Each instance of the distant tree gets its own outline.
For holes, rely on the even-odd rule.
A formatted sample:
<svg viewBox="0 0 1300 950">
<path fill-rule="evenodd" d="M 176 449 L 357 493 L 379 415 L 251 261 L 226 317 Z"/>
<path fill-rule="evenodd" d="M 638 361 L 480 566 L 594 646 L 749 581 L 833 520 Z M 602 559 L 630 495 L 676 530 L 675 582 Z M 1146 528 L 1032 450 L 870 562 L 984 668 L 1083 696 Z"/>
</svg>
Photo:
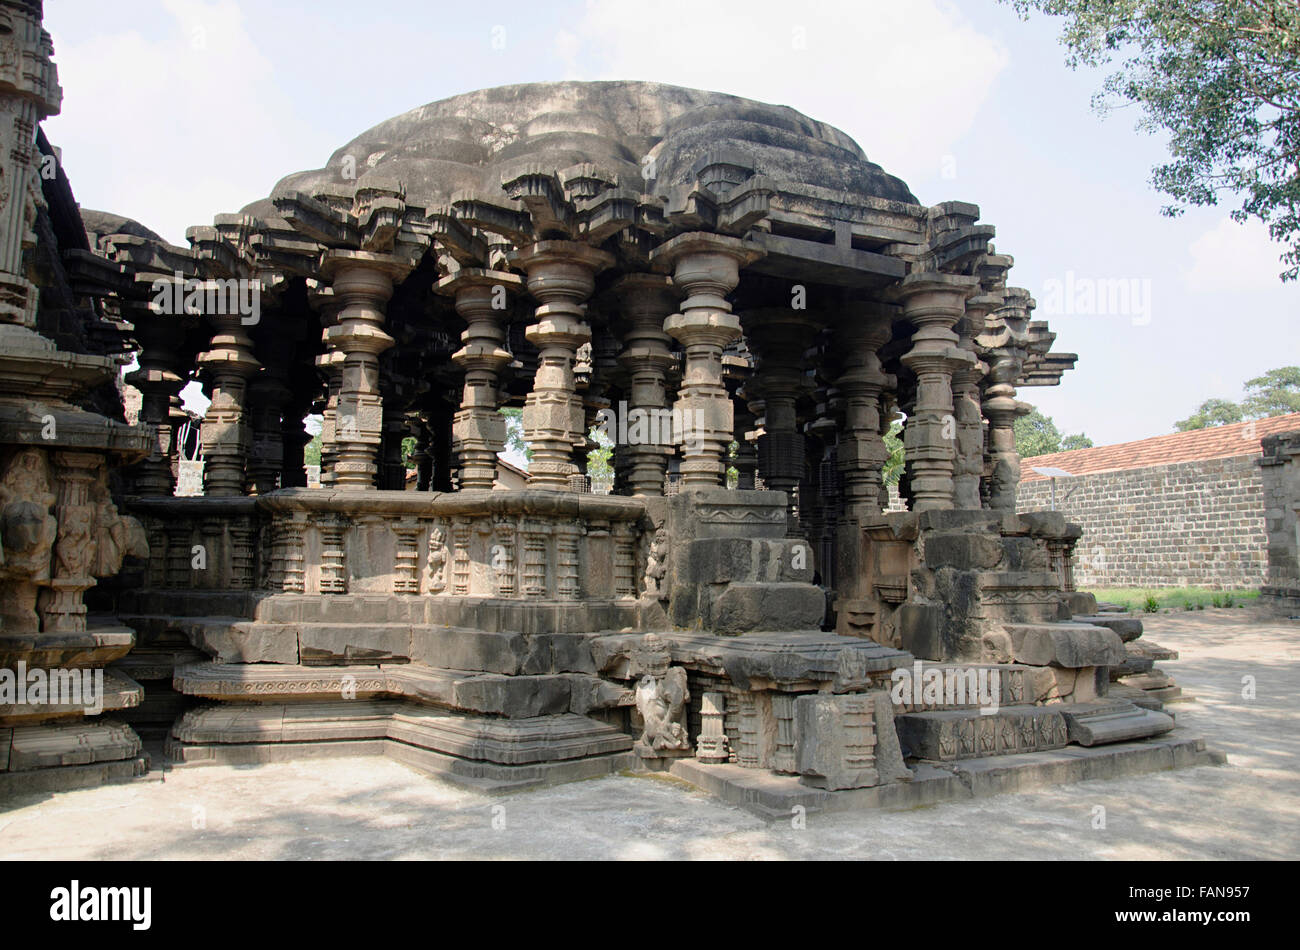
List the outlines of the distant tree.
<svg viewBox="0 0 1300 950">
<path fill-rule="evenodd" d="M 1017 419 L 1014 424 L 1014 429 L 1017 452 L 1023 458 L 1055 453 L 1061 450 L 1062 435 L 1050 417 L 1044 416 L 1039 410 L 1035 410 Z"/>
<path fill-rule="evenodd" d="M 895 420 L 884 435 L 883 440 L 890 454 L 883 467 L 883 482 L 889 486 L 897 486 L 900 478 L 903 473 L 905 463 L 903 442 L 901 438 L 902 424 L 901 420 Z"/>
<path fill-rule="evenodd" d="M 414 456 L 417 445 L 417 439 L 413 436 L 407 436 L 402 439 L 401 448 L 403 463 L 407 469 L 414 469 L 418 467 L 418 461 Z"/>
<path fill-rule="evenodd" d="M 525 439 L 522 418 L 522 409 L 518 407 L 506 407 L 499 410 L 502 415 L 506 417 L 506 450 L 522 454 L 531 462 L 531 451 Z"/>
<path fill-rule="evenodd" d="M 1090 448 L 1094 446 L 1094 442 L 1083 433 L 1064 436 L 1061 441 L 1061 451 L 1068 451 L 1078 449 Z"/>
<path fill-rule="evenodd" d="M 1094 108 L 1103 114 L 1118 104 L 1137 104 L 1144 113 L 1139 128 L 1167 136 L 1170 161 L 1153 169 L 1151 184 L 1174 200 L 1162 213 L 1174 217 L 1192 206 L 1213 206 L 1225 195 L 1237 196 L 1242 204 L 1230 214 L 1238 222 L 1254 217 L 1268 225 L 1271 238 L 1289 247 L 1281 258 L 1283 281 L 1300 277 L 1300 4 L 1293 0 L 1006 0 L 1025 18 L 1033 11 L 1063 18 L 1062 44 L 1068 48 L 1067 65 L 1101 67 L 1123 60 L 1094 98 Z"/>
<path fill-rule="evenodd" d="M 1197 430 L 1239 422 L 1243 420 L 1243 411 L 1240 405 L 1228 400 L 1214 398 L 1204 401 L 1196 411 L 1186 419 L 1175 422 L 1175 429 L 1180 432 Z"/>
<path fill-rule="evenodd" d="M 613 441 L 597 427 L 593 426 L 588 434 L 589 440 L 596 443 L 598 447 L 588 451 L 587 458 L 587 475 L 594 479 L 607 479 L 613 476 L 612 461 Z"/>
<path fill-rule="evenodd" d="M 1247 381 L 1244 385 L 1246 396 L 1241 407 L 1247 417 L 1259 418 L 1300 412 L 1300 366 L 1287 366 L 1271 370 L 1261 376 Z"/>
<path fill-rule="evenodd" d="M 321 434 L 317 432 L 304 448 L 304 465 L 321 465 L 321 449 L 322 443 Z"/>
</svg>

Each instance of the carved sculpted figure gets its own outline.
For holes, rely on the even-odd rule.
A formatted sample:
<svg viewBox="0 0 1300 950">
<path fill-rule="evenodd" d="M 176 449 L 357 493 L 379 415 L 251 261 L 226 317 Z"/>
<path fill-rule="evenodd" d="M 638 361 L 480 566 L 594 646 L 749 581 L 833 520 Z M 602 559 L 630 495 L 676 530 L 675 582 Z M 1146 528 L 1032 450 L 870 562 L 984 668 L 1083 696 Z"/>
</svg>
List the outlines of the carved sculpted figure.
<svg viewBox="0 0 1300 950">
<path fill-rule="evenodd" d="M 686 671 L 679 667 L 672 667 L 660 679 L 647 674 L 638 682 L 635 692 L 636 705 L 645 725 L 639 744 L 646 749 L 656 751 L 690 749 L 690 744 L 686 730 L 680 721 L 689 696 Z"/>
<path fill-rule="evenodd" d="M 33 580 L 47 580 L 50 575 L 50 552 L 57 534 L 57 521 L 49 511 L 56 497 L 50 489 L 45 460 L 39 449 L 29 448 L 20 451 L 11 458 L 0 481 L 0 520 L 3 524 L 4 573 Z"/>
<path fill-rule="evenodd" d="M 140 522 L 134 517 L 121 515 L 114 504 L 109 491 L 106 468 L 101 468 L 96 480 L 91 487 L 90 495 L 95 511 L 94 535 L 96 542 L 94 562 L 92 566 L 93 575 L 97 577 L 111 577 L 121 569 L 123 559 L 128 556 L 140 558 L 148 558 L 148 546 L 146 533 Z"/>
<path fill-rule="evenodd" d="M 662 526 L 656 530 L 648 555 L 644 581 L 645 595 L 661 600 L 667 600 L 667 593 L 664 589 L 663 583 L 666 573 L 666 564 L 668 553 L 668 545 L 666 531 Z"/>
<path fill-rule="evenodd" d="M 685 706 L 689 699 L 686 671 L 682 667 L 671 667 L 671 653 L 666 643 L 654 634 L 648 634 L 632 655 L 633 671 L 642 674 L 635 691 L 636 707 L 643 720 L 643 732 L 635 747 L 643 757 L 654 757 L 655 753 L 667 750 L 690 750 L 690 743 L 684 721 Z"/>
<path fill-rule="evenodd" d="M 445 531 L 440 527 L 434 527 L 430 533 L 424 574 L 426 593 L 435 594 L 443 592 L 446 587 L 446 574 L 448 558 L 448 551 L 445 541 Z"/>
</svg>

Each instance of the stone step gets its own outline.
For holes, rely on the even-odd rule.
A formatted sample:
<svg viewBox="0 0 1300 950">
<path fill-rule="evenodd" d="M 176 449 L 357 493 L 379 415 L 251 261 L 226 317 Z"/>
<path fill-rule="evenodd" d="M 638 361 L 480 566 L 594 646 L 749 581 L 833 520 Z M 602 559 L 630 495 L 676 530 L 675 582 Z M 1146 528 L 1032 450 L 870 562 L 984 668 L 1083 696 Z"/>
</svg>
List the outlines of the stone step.
<svg viewBox="0 0 1300 950">
<path fill-rule="evenodd" d="M 1145 639 L 1126 643 L 1126 649 L 1130 656 L 1141 656 L 1154 661 L 1175 660 L 1179 659 L 1179 652 Z"/>
<path fill-rule="evenodd" d="M 1127 642 L 1135 640 L 1141 637 L 1143 630 L 1143 625 L 1141 620 L 1135 617 L 1127 616 L 1113 616 L 1102 613 L 1092 615 L 1077 615 L 1072 617 L 1072 621 L 1078 623 L 1087 623 L 1107 627 L 1120 636 L 1121 640 Z"/>
<path fill-rule="evenodd" d="M 487 791 L 509 790 L 597 776 L 633 766 L 632 738 L 607 724 L 588 717 L 570 714 L 511 720 L 440 711 L 397 700 L 338 701 L 332 702 L 205 707 L 187 712 L 175 726 L 167 746 L 167 757 L 179 764 L 243 764 L 337 755 L 385 754 L 414 767 L 441 774 L 457 782 Z"/>
<path fill-rule="evenodd" d="M 435 667 L 507 674 L 596 673 L 590 645 L 598 633 L 536 633 L 500 632 L 423 623 L 391 622 L 360 623 L 327 621 L 269 622 L 226 616 L 178 618 L 136 614 L 125 618 L 144 635 L 158 637 L 170 631 L 182 633 L 197 649 L 220 662 L 298 664 L 318 666 L 410 661 Z"/>
<path fill-rule="evenodd" d="M 1100 702 L 1062 705 L 1059 710 L 1066 720 L 1070 741 L 1086 747 L 1133 740 L 1162 734 L 1173 729 L 1175 725 L 1173 717 L 1162 712 L 1142 708 L 1124 700 L 1108 699 Z"/>
<path fill-rule="evenodd" d="M 180 692 L 202 698 L 243 702 L 299 702 L 396 697 L 467 712 L 520 718 L 567 713 L 585 714 L 596 709 L 632 705 L 631 691 L 586 674 L 507 675 L 437 668 L 414 664 L 315 667 L 290 664 L 238 664 L 202 663 L 177 669 L 172 685 Z"/>
<path fill-rule="evenodd" d="M 1125 655 L 1122 642 L 1113 630 L 1091 623 L 1058 622 L 1060 623 L 1006 624 L 1003 628 L 1010 637 L 1013 658 L 1019 663 L 1036 666 L 1055 666 L 1076 669 L 1087 667 L 1110 666 L 1123 662 Z"/>
<path fill-rule="evenodd" d="M 81 704 L 54 704 L 49 702 L 14 704 L 0 704 L 0 724 L 11 725 L 35 724 L 43 721 L 63 719 L 78 719 L 83 716 L 122 711 L 138 706 L 144 697 L 144 688 L 122 673 L 110 669 L 102 671 L 102 692 L 97 698 L 83 691 Z M 86 687 L 84 673 L 99 674 L 98 670 L 70 670 L 78 679 L 76 689 L 84 691 Z M 96 698 L 97 710 L 87 706 L 87 702 Z M 31 688 L 31 671 L 27 671 L 28 682 L 27 689 Z M 97 689 L 92 683 L 91 690 Z"/>
<path fill-rule="evenodd" d="M 1112 683 L 1109 689 L 1107 699 L 1122 699 L 1142 708 L 1158 711 L 1163 711 L 1163 701 L 1149 692 L 1119 683 Z"/>
<path fill-rule="evenodd" d="M 908 713 L 895 716 L 895 725 L 905 757 L 934 761 L 954 761 L 960 759 L 1011 754 L 1063 748 L 1069 742 L 1066 723 L 1057 706 L 1013 706 L 999 709 L 995 714 L 988 715 L 962 710 Z"/>
<path fill-rule="evenodd" d="M 56 723 L 15 727 L 10 731 L 3 771 L 21 772 L 132 759 L 141 754 L 141 741 L 128 726 L 119 723 L 84 721 L 70 724 Z"/>
</svg>

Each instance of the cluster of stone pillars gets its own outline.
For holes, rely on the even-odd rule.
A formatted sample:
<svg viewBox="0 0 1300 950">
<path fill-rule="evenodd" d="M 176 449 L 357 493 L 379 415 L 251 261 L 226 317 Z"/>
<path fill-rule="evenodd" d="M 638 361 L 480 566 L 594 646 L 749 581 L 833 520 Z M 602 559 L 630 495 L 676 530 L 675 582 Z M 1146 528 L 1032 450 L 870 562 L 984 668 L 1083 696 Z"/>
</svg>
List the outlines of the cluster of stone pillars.
<svg viewBox="0 0 1300 950">
<path fill-rule="evenodd" d="M 618 332 L 605 361 L 625 370 L 620 410 L 671 424 L 650 426 L 615 446 L 621 491 L 662 495 L 672 458 L 678 458 L 682 489 L 725 486 L 727 469 L 734 466 L 739 489 L 763 484 L 791 495 L 790 533 L 834 535 L 833 521 L 879 513 L 889 500 L 880 476 L 889 456 L 884 440 L 896 407 L 905 413 L 906 493 L 914 510 L 1014 506 L 1018 468 L 1012 425 L 1029 408 L 1014 397 L 1027 355 L 1024 339 L 1031 299 L 977 277 L 923 272 L 910 274 L 886 293 L 846 295 L 815 312 L 766 306 L 734 312 L 728 298 L 760 251 L 735 237 L 699 232 L 676 236 L 649 254 L 650 270 L 609 280 L 600 305 L 614 314 Z M 318 379 L 306 397 L 269 374 L 258 357 L 264 353 L 238 315 L 207 314 L 211 342 L 197 359 L 210 384 L 212 403 L 202 427 L 207 495 L 229 496 L 300 484 L 302 432 L 296 421 L 315 398 L 323 409 L 321 483 L 341 490 L 366 490 L 383 483 L 385 430 L 405 421 L 385 409 L 379 356 L 395 344 L 385 327 L 386 306 L 413 263 L 393 255 L 338 249 L 326 253 L 307 298 L 321 325 L 324 351 L 314 358 Z M 545 240 L 514 250 L 508 261 L 519 272 L 465 267 L 436 280 L 432 291 L 448 298 L 466 325 L 451 361 L 464 372 L 458 409 L 446 420 L 460 489 L 491 489 L 497 477 L 497 455 L 506 448 L 504 373 L 517 363 L 509 347 L 509 327 L 524 293 L 534 306 L 525 334 L 539 354 L 523 412 L 524 437 L 532 449 L 528 487 L 569 491 L 586 448 L 594 398 L 584 398 L 575 364 L 593 334 L 586 310 L 599 276 L 616 264 L 613 255 L 576 240 Z M 138 470 L 140 494 L 169 494 L 175 481 L 169 457 L 177 416 L 179 326 L 140 314 L 145 346 L 134 381 L 144 392 L 144 420 L 160 428 L 158 450 Z M 742 338 L 756 365 L 739 386 L 723 358 Z M 821 504 L 794 506 L 793 499 L 812 490 Z M 906 393 L 886 363 L 910 374 Z M 806 407 L 812 398 L 818 418 L 810 424 Z M 816 361 L 825 358 L 819 389 Z M 899 338 L 900 320 L 911 336 Z"/>
</svg>

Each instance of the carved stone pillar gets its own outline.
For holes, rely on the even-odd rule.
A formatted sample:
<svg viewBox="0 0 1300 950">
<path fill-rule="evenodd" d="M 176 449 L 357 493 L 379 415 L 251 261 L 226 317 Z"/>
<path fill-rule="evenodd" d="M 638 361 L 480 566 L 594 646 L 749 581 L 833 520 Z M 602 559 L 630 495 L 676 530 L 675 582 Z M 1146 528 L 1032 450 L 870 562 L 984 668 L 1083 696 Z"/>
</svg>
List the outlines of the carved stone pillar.
<svg viewBox="0 0 1300 950">
<path fill-rule="evenodd" d="M 333 484 L 336 440 L 338 398 L 342 383 L 342 371 L 346 356 L 342 351 L 326 351 L 315 356 L 315 366 L 325 386 L 325 400 L 322 416 L 320 464 L 320 481 L 322 488 Z M 312 307 L 319 313 L 323 333 L 337 325 L 339 312 L 343 305 L 331 287 L 318 286 L 309 290 L 309 300 Z"/>
<path fill-rule="evenodd" d="M 845 519 L 856 522 L 879 513 L 888 506 L 888 494 L 882 483 L 882 470 L 890 455 L 881 434 L 883 428 L 880 410 L 882 392 L 897 385 L 895 377 L 883 371 L 878 351 L 890 338 L 894 309 L 881 303 L 861 303 L 846 307 L 834 338 L 833 348 L 841 356 L 843 369 L 836 383 L 843 399 L 845 419 L 839 442 L 838 463 L 841 472 Z"/>
<path fill-rule="evenodd" d="M 453 295 L 456 311 L 468 324 L 461 335 L 462 345 L 450 358 L 465 371 L 462 400 L 453 420 L 453 447 L 459 461 L 461 489 L 492 489 L 496 476 L 497 453 L 505 448 L 507 423 L 498 410 L 500 372 L 511 363 L 512 356 L 505 346 L 508 331 L 509 305 L 508 294 L 522 290 L 523 280 L 507 272 L 478 269 L 465 269 L 439 281 L 434 288 L 440 293 Z"/>
<path fill-rule="evenodd" d="M 334 294 L 341 304 L 337 324 L 326 329 L 322 338 L 332 351 L 345 354 L 335 422 L 334 486 L 349 489 L 374 488 L 383 425 L 382 398 L 380 393 L 378 356 L 395 342 L 383 329 L 385 306 L 392 294 L 394 282 L 409 272 L 409 263 L 394 256 L 358 251 L 331 250 L 325 254 L 321 269 L 322 276 L 331 280 Z"/>
<path fill-rule="evenodd" d="M 767 489 L 787 493 L 788 528 L 791 537 L 805 536 L 794 521 L 796 491 L 806 475 L 808 446 L 798 418 L 797 403 L 809 387 L 804 371 L 804 355 L 818 329 L 807 312 L 781 308 L 748 311 L 743 314 L 747 343 L 757 358 L 757 367 L 745 388 L 762 398 L 764 406 L 764 431 L 757 443 L 759 464 Z M 806 515 L 805 506 L 799 505 L 801 516 Z"/>
<path fill-rule="evenodd" d="M 176 431 L 172 416 L 172 402 L 186 382 L 172 369 L 178 361 L 178 351 L 183 343 L 184 333 L 180 315 L 152 314 L 145 306 L 128 309 L 128 317 L 134 325 L 141 349 L 138 368 L 125 377 L 125 381 L 138 389 L 142 394 L 140 422 L 154 427 L 157 435 L 149 456 L 134 467 L 133 492 L 142 497 L 170 497 L 175 493 Z"/>
<path fill-rule="evenodd" d="M 755 481 L 758 464 L 758 451 L 755 443 L 747 438 L 747 434 L 755 429 L 756 418 L 743 396 L 733 401 L 734 440 L 737 444 L 736 454 L 731 463 L 737 472 L 737 490 L 751 490 L 755 488 Z"/>
<path fill-rule="evenodd" d="M 664 426 L 668 403 L 666 385 L 667 375 L 675 360 L 670 349 L 671 338 L 664 332 L 664 322 L 676 307 L 676 295 L 667 276 L 647 274 L 631 274 L 619 280 L 612 289 L 621 299 L 624 322 L 623 348 L 617 357 L 630 378 L 630 396 L 627 407 L 626 432 L 626 445 L 619 443 L 616 450 L 621 460 L 626 453 L 627 483 L 630 495 L 662 496 L 672 441 L 671 426 Z"/>
<path fill-rule="evenodd" d="M 253 355 L 253 345 L 239 313 L 205 315 L 215 329 L 209 350 L 199 356 L 199 362 L 211 379 L 211 403 L 204 417 L 200 431 L 204 461 L 204 493 L 208 496 L 238 496 L 244 492 L 245 469 L 250 447 L 250 435 L 246 409 L 248 380 L 262 366 Z"/>
<path fill-rule="evenodd" d="M 905 450 L 911 471 L 912 508 L 916 511 L 954 508 L 953 481 L 956 435 L 952 388 L 952 372 L 973 363 L 974 355 L 957 347 L 958 337 L 953 328 L 965 313 L 965 301 L 978 282 L 975 278 L 931 273 L 916 273 L 905 278 L 898 292 L 906 319 L 915 329 L 911 349 L 901 359 L 917 376 L 916 405 L 905 426 Z"/>
<path fill-rule="evenodd" d="M 252 432 L 252 449 L 247 466 L 248 495 L 260 495 L 273 491 L 278 487 L 283 465 L 283 444 L 282 411 L 292 394 L 282 380 L 264 369 L 249 385 L 251 406 Z"/>
<path fill-rule="evenodd" d="M 995 509 L 1014 511 L 1020 474 L 1020 462 L 1015 440 L 1014 425 L 1017 419 L 1030 411 L 1030 406 L 1016 399 L 1015 381 L 1021 370 L 1023 357 L 1014 350 L 996 352 L 993 356 L 983 401 L 983 413 L 989 421 L 988 436 L 989 469 L 988 484 L 988 507 Z"/>
<path fill-rule="evenodd" d="M 740 322 L 725 297 L 738 285 L 740 268 L 761 256 L 762 251 L 738 239 L 714 234 L 695 232 L 677 236 L 653 251 L 650 257 L 657 269 L 671 269 L 674 284 L 686 295 L 679 312 L 666 318 L 663 329 L 685 347 L 684 375 L 674 407 L 683 429 L 681 484 L 684 489 L 725 486 L 726 453 L 732 438 L 733 423 L 731 398 L 722 379 L 722 351 L 727 344 L 741 335 Z"/>
<path fill-rule="evenodd" d="M 983 331 L 987 314 L 1001 304 L 1001 296 L 982 294 L 966 301 L 966 313 L 957 325 L 960 349 L 971 354 L 972 362 L 955 368 L 952 378 L 954 413 L 957 428 L 954 467 L 954 507 L 965 510 L 981 508 L 980 482 L 984 469 L 984 431 L 980 384 L 989 367 L 978 359 L 974 338 Z"/>
<path fill-rule="evenodd" d="M 1019 457 L 1015 441 L 1014 424 L 1017 418 L 1032 411 L 1029 405 L 1016 399 L 1016 383 L 1022 372 L 1028 353 L 1026 346 L 1030 312 L 1034 303 L 1028 292 L 1018 288 L 1008 288 L 1003 295 L 1004 306 L 987 315 L 984 332 L 977 340 L 989 366 L 983 389 L 983 414 L 988 420 L 986 474 L 987 507 L 1014 512 L 1020 473 Z"/>
<path fill-rule="evenodd" d="M 593 291 L 595 274 L 613 263 L 613 256 L 582 243 L 566 241 L 544 241 L 516 250 L 509 259 L 526 272 L 528 292 L 539 302 L 534 323 L 527 328 L 526 336 L 539 350 L 538 368 L 523 413 L 524 434 L 531 447 L 529 487 L 565 491 L 570 489 L 570 477 L 578 471 L 572 460 L 576 445 L 585 440 L 583 402 L 576 392 L 573 368 L 578 347 L 590 340 L 590 329 L 584 318 L 585 302 Z"/>
<path fill-rule="evenodd" d="M 0 36 L 0 158 L 0 300 L 0 322 L 33 327 L 36 319 L 37 289 L 26 277 L 23 258 L 25 247 L 33 246 L 37 206 L 43 206 L 40 179 L 40 157 L 34 146 L 37 126 L 45 117 L 59 113 L 62 94 L 51 58 L 53 50 L 50 35 L 42 29 L 39 12 L 14 4 L 3 5 L 5 31 Z"/>
</svg>

